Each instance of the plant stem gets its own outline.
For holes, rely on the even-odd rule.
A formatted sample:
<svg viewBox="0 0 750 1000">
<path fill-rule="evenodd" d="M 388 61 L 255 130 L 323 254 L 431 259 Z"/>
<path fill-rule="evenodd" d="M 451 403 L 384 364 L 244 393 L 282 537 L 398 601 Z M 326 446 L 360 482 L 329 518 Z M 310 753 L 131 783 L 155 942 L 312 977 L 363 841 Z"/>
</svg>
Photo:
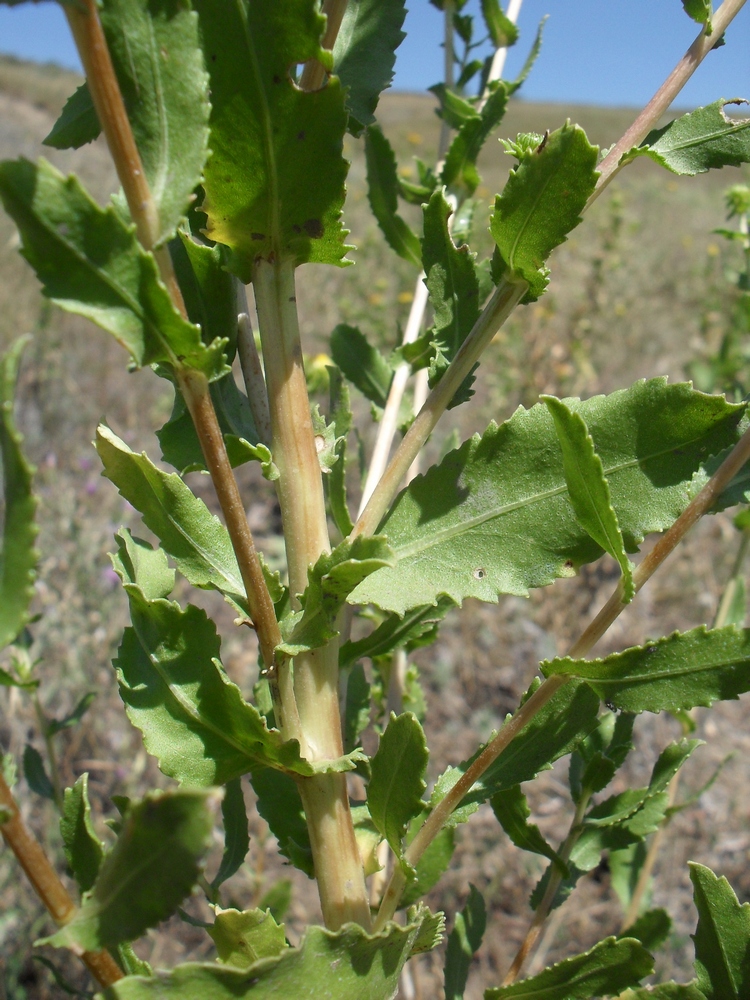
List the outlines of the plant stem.
<svg viewBox="0 0 750 1000">
<path fill-rule="evenodd" d="M 378 427 L 378 432 L 362 496 L 359 513 L 361 514 L 385 471 L 393 439 L 396 431 L 401 403 L 410 374 L 411 369 L 409 363 L 403 363 L 397 367 L 392 380 L 383 414 Z M 424 282 L 425 272 L 421 272 L 416 281 L 413 300 L 402 343 L 409 344 L 416 340 L 419 334 L 428 298 L 428 291 Z"/>
<path fill-rule="evenodd" d="M 553 864 L 550 874 L 549 882 L 524 939 L 502 984 L 503 987 L 512 984 L 516 979 L 525 961 L 535 944 L 551 910 L 563 876 L 559 868 Z M 575 813 L 565 840 L 558 851 L 559 856 L 566 865 L 582 831 L 582 822 L 592 794 L 589 790 L 584 789 L 576 806 Z"/>
<path fill-rule="evenodd" d="M 377 529 L 410 466 L 425 443 L 459 387 L 493 337 L 526 293 L 528 287 L 525 282 L 517 283 L 502 281 L 497 287 L 488 303 L 440 381 L 433 389 L 399 446 L 355 525 L 350 538 L 373 534 Z"/>
<path fill-rule="evenodd" d="M 622 157 L 633 148 L 638 146 L 659 121 L 703 60 L 722 37 L 725 30 L 744 5 L 747 0 L 725 0 L 711 18 L 713 32 L 708 36 L 704 28 L 668 77 L 631 126 L 610 150 L 599 166 L 600 176 L 596 189 L 590 198 L 587 208 L 598 197 L 623 166 Z"/>
<path fill-rule="evenodd" d="M 743 435 L 719 468 L 670 528 L 658 540 L 653 548 L 637 567 L 633 576 L 637 593 L 699 519 L 713 507 L 718 498 L 734 477 L 750 458 L 750 428 Z M 604 634 L 627 605 L 622 603 L 622 586 L 621 581 L 607 602 L 567 654 L 574 659 L 585 656 Z"/>
<path fill-rule="evenodd" d="M 237 350 L 247 394 L 256 428 L 261 442 L 269 447 L 271 442 L 271 434 L 270 417 L 266 384 L 250 318 L 246 312 L 241 312 L 238 317 Z"/>
<path fill-rule="evenodd" d="M 569 679 L 561 675 L 553 675 L 542 683 L 539 687 L 506 723 L 497 735 L 467 769 L 431 812 L 405 852 L 405 861 L 412 866 L 416 865 L 433 839 L 440 831 L 450 816 L 473 786 L 503 751 Z M 374 927 L 376 931 L 381 929 L 394 914 L 406 883 L 402 867 L 398 866 L 394 871 L 382 902 Z"/>
<path fill-rule="evenodd" d="M 321 12 L 327 16 L 326 28 L 321 43 L 322 48 L 332 50 L 347 7 L 348 0 L 325 0 Z M 305 64 L 300 78 L 299 85 L 300 89 L 308 91 L 318 90 L 324 86 L 327 76 L 327 72 L 321 63 L 316 60 L 311 60 Z"/>
<path fill-rule="evenodd" d="M 496 49 L 494 54 L 488 82 L 501 79 L 507 57 L 508 51 L 507 45 Z M 523 0 L 510 0 L 506 14 L 507 17 L 513 24 L 517 23 Z M 488 89 L 483 96 L 482 105 L 489 95 Z"/>
<path fill-rule="evenodd" d="M 297 314 L 294 268 L 292 261 L 260 262 L 256 264 L 253 279 L 268 390 L 273 456 L 280 474 L 276 484 L 283 522 L 292 606 L 297 608 L 308 581 L 308 568 L 324 553 L 330 551 L 322 478 L 308 400 Z M 297 781 L 309 826 L 315 868 L 325 923 L 332 930 L 351 920 L 369 928 L 370 914 L 363 869 L 351 820 L 345 775 L 326 774 Z M 338 694 L 338 644 L 335 640 L 324 647 L 294 658 L 294 691 L 299 712 L 302 754 L 314 761 L 335 759 L 343 754 Z"/>
<path fill-rule="evenodd" d="M 52 918 L 59 927 L 71 921 L 76 912 L 76 906 L 37 840 L 24 824 L 14 798 L 1 772 L 0 774 L 0 808 L 9 813 L 11 817 L 4 823 L 0 824 L 0 832 L 29 879 L 35 891 Z M 85 952 L 79 956 L 96 980 L 105 988 L 123 977 L 123 973 L 109 953 L 104 950 L 95 952 Z"/>
<path fill-rule="evenodd" d="M 88 86 L 136 227 L 139 240 L 145 249 L 153 252 L 161 274 L 176 308 L 186 317 L 186 309 L 167 248 L 155 248 L 160 231 L 158 214 L 141 161 L 94 0 L 65 4 L 66 14 L 85 70 Z M 270 675 L 275 704 L 280 708 L 275 676 L 274 648 L 281 641 L 273 606 L 256 551 L 205 377 L 195 371 L 177 370 L 178 382 L 193 420 L 227 525 L 247 592 L 248 605 L 257 632 L 266 669 Z M 293 723 L 293 708 L 286 705 L 279 722 Z"/>
</svg>

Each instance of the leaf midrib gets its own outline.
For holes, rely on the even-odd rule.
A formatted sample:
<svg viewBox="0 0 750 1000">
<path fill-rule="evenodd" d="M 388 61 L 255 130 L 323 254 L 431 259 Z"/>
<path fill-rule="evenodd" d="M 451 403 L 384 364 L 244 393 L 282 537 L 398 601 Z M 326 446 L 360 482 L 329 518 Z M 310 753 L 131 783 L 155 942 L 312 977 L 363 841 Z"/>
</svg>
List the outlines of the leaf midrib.
<svg viewBox="0 0 750 1000">
<path fill-rule="evenodd" d="M 455 524 L 438 529 L 430 528 L 428 537 L 423 536 L 411 543 L 400 546 L 391 539 L 390 543 L 399 560 L 411 557 L 463 534 L 492 520 L 526 506 L 541 502 L 568 491 L 564 481 L 560 486 L 497 507 Z M 674 451 L 674 447 L 685 448 L 701 440 L 704 435 L 693 439 L 630 461 L 616 465 L 603 469 L 605 478 L 654 460 Z M 387 521 L 383 530 L 387 535 Z"/>
<path fill-rule="evenodd" d="M 651 149 L 664 156 L 702 145 L 717 139 L 725 138 L 750 127 L 750 120 L 744 120 L 734 125 L 729 125 L 725 128 L 702 134 L 698 136 L 660 148 L 658 141 Z"/>
<path fill-rule="evenodd" d="M 623 685 L 656 683 L 704 673 L 717 671 L 750 664 L 750 654 L 738 657 L 730 657 L 718 661 L 714 660 L 709 664 L 689 665 L 658 673 L 648 670 L 642 673 L 636 673 L 618 677 L 599 677 L 572 672 L 566 675 L 585 682 L 590 682 L 603 687 L 622 687 Z"/>
</svg>

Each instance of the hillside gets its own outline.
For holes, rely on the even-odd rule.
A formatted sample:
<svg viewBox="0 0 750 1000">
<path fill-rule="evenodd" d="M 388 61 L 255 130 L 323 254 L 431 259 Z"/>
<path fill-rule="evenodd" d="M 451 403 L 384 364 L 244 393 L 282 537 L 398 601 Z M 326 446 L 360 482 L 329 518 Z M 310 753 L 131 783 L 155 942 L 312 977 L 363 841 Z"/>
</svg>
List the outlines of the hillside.
<svg viewBox="0 0 750 1000">
<path fill-rule="evenodd" d="M 41 557 L 34 653 L 43 663 L 42 702 L 60 717 L 88 690 L 98 695 L 83 725 L 59 736 L 61 774 L 68 785 L 87 769 L 96 815 L 112 816 L 112 794 L 138 794 L 141 784 L 164 782 L 122 713 L 111 662 L 126 616 L 125 602 L 108 566 L 113 531 L 123 522 L 142 534 L 138 519 L 100 474 L 90 440 L 103 416 L 132 448 L 158 454 L 153 432 L 171 412 L 171 389 L 149 371 L 127 374 L 123 350 L 90 325 L 57 310 L 42 298 L 32 272 L 17 254 L 18 234 L 0 211 L 0 347 L 4 350 L 19 334 L 31 332 L 20 384 L 19 415 L 41 494 Z M 712 230 L 724 224 L 723 190 L 750 175 L 731 169 L 690 180 L 673 177 L 649 163 L 637 163 L 596 203 L 587 221 L 552 258 L 553 280 L 545 299 L 518 312 L 497 338 L 477 382 L 478 404 L 471 413 L 455 410 L 427 450 L 439 454 L 453 426 L 460 439 L 536 401 L 540 392 L 587 396 L 659 374 L 682 380 L 692 360 L 716 350 L 727 324 L 726 271 L 735 260 Z M 431 775 L 460 760 L 505 717 L 533 676 L 539 659 L 563 649 L 579 624 L 605 601 L 617 573 L 604 562 L 527 600 L 510 598 L 495 606 L 472 603 L 449 618 L 438 646 L 416 655 L 430 707 Z M 724 703 L 698 730 L 711 739 L 686 770 L 685 793 L 700 788 L 728 753 L 738 752 L 699 803 L 676 818 L 670 831 L 670 850 L 659 863 L 655 902 L 668 908 L 675 921 L 672 975 L 688 975 L 689 935 L 694 925 L 685 860 L 693 857 L 728 877 L 742 900 L 750 898 L 748 796 L 750 736 L 743 731 L 744 706 Z M 350 197 L 345 218 L 358 249 L 350 269 L 301 268 L 299 296 L 306 353 L 316 356 L 336 322 L 360 325 L 386 349 L 394 347 L 409 310 L 414 272 L 389 252 L 368 210 L 361 143 L 349 139 Z M 484 892 L 490 912 L 485 955 L 473 974 L 466 1000 L 476 1000 L 506 967 L 530 917 L 525 901 L 543 866 L 510 846 L 488 809 L 463 830 L 455 864 L 430 901 L 453 911 L 472 881 Z M 607 650 L 711 619 L 732 563 L 734 532 L 729 516 L 710 519 L 607 637 Z M 75 170 L 100 201 L 115 189 L 114 176 L 102 143 L 64 154 L 40 146 L 67 96 L 80 81 L 71 73 L 0 58 L 0 158 L 45 155 L 62 170 Z M 0 979 L 12 1000 L 62 996 L 45 971 L 30 961 L 28 945 L 47 925 L 7 851 L 0 853 Z M 603 865 L 587 878 L 547 942 L 550 960 L 618 928 L 620 913 Z M 389 94 L 382 100 L 381 119 L 406 172 L 413 156 L 433 157 L 439 126 L 431 96 Z M 499 135 L 557 127 L 568 117 L 584 125 L 593 141 L 609 146 L 632 120 L 632 111 L 535 104 L 514 100 Z M 231 894 L 244 906 L 260 898 L 279 872 L 265 825 L 256 821 L 248 863 L 231 884 Z M 0 746 L 20 760 L 27 739 L 40 748 L 32 701 L 16 689 L 0 688 Z M 278 557 L 275 501 L 269 485 L 247 466 L 241 475 L 253 528 L 271 561 Z M 233 679 L 249 692 L 256 677 L 256 663 L 215 594 L 190 597 L 217 615 L 225 634 L 223 659 Z M 174 919 L 169 926 L 182 936 L 179 945 L 155 931 L 141 947 L 153 964 L 167 966 L 181 959 L 212 954 L 202 931 Z M 555 768 L 534 793 L 535 819 L 552 840 L 567 824 L 563 768 Z M 673 719 L 642 717 L 629 777 L 637 781 L 647 775 L 658 749 L 681 733 Z M 22 779 L 17 790 L 25 812 L 42 839 L 60 853 L 54 809 L 32 794 Z M 512 163 L 492 141 L 482 158 L 485 186 L 478 191 L 488 210 Z M 294 883 L 290 923 L 294 933 L 306 908 L 316 906 L 309 884 L 297 871 L 282 870 Z M 425 999 L 438 995 L 440 954 L 421 958 L 416 985 Z M 76 964 L 53 954 L 71 982 L 84 984 Z M 206 479 L 192 477 L 191 486 L 212 504 Z M 479 249 L 489 250 L 484 223 L 477 225 Z"/>
</svg>

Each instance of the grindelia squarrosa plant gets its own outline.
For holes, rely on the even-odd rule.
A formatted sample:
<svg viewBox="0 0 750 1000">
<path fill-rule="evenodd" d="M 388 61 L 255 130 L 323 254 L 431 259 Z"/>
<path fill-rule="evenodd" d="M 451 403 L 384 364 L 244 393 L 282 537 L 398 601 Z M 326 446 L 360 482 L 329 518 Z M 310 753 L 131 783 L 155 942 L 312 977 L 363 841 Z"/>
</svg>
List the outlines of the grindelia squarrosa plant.
<svg viewBox="0 0 750 1000">
<path fill-rule="evenodd" d="M 484 997 L 586 998 L 604 996 L 739 1000 L 750 990 L 750 919 L 727 882 L 699 864 L 690 867 L 697 913 L 694 982 L 644 986 L 670 925 L 665 911 L 644 908 L 650 839 L 673 815 L 675 778 L 700 741 L 690 738 L 690 710 L 750 690 L 750 631 L 733 624 L 728 601 L 717 622 L 594 660 L 587 654 L 700 517 L 748 501 L 746 406 L 656 377 L 589 400 L 545 396 L 419 470 L 420 451 L 450 409 L 468 405 L 483 352 L 509 316 L 546 292 L 549 258 L 616 174 L 643 155 L 681 175 L 750 161 L 750 121 L 726 98 L 661 125 L 662 117 L 702 59 L 721 42 L 745 0 L 682 0 L 698 36 L 653 99 L 614 146 L 602 153 L 574 122 L 501 140 L 515 166 L 487 218 L 476 161 L 539 52 L 542 27 L 519 80 L 503 79 L 505 53 L 517 40 L 518 1 L 481 0 L 481 20 L 460 12 L 466 0 L 431 0 L 445 18 L 445 80 L 435 88 L 443 130 L 435 164 L 419 161 L 417 179 L 406 180 L 374 115 L 403 37 L 404 0 L 65 0 L 63 7 L 87 74 L 45 142 L 59 148 L 79 147 L 104 133 L 122 189 L 104 208 L 44 160 L 0 164 L 0 198 L 20 232 L 21 250 L 55 305 L 88 318 L 118 339 L 135 367 L 148 366 L 175 389 L 173 415 L 157 433 L 159 465 L 101 424 L 95 439 L 105 476 L 141 515 L 157 546 L 120 529 L 112 557 L 132 614 L 113 662 L 125 711 L 172 786 L 136 801 L 118 798 L 119 819 L 105 844 L 93 826 L 85 775 L 63 793 L 52 774 L 67 868 L 78 885 L 74 899 L 19 815 L 7 756 L 0 781 L 0 829 L 58 927 L 44 942 L 80 956 L 107 1000 L 303 997 L 370 1000 L 393 997 L 409 957 L 440 945 L 446 921 L 421 901 L 450 865 L 456 827 L 489 801 L 502 836 L 549 861 L 531 900 L 534 917 L 511 969 Z M 428 755 L 408 653 L 435 640 L 443 616 L 470 597 L 493 603 L 549 584 L 608 553 L 620 567 L 620 580 L 610 599 L 565 655 L 545 662 L 514 713 L 468 761 L 455 761 L 426 792 Z M 415 296 L 403 339 L 387 357 L 356 328 L 341 324 L 330 334 L 329 405 L 311 407 L 300 339 L 294 272 L 304 264 L 341 266 L 357 259 L 344 227 L 347 131 L 364 143 L 370 206 L 392 250 L 414 266 Z M 37 558 L 33 480 L 13 419 L 13 395 L 23 341 L 2 359 L 0 430 L 5 491 L 0 642 L 16 651 L 1 683 L 33 686 L 25 650 Z M 249 781 L 283 856 L 317 882 L 322 916 L 293 947 L 270 908 L 223 908 L 221 885 L 242 865 L 249 839 L 242 782 Z M 623 932 L 524 980 L 524 966 L 549 915 L 605 854 L 632 887 Z M 156 971 L 136 956 L 132 942 L 172 914 L 197 886 L 211 905 L 216 959 Z M 170 599 L 177 572 L 192 586 L 220 591 L 259 658 L 254 697 L 248 701 L 223 670 L 217 627 L 202 609 Z M 255 548 L 234 469 L 257 461 L 281 508 L 286 571 L 274 573 Z M 630 751 L 634 717 L 668 711 L 683 719 L 686 737 L 663 748 L 646 787 L 606 793 Z M 566 755 L 574 817 L 562 844 L 551 846 L 532 822 L 522 785 Z M 473 887 L 463 911 L 449 916 L 444 995 L 460 999 L 487 924 L 483 896 Z M 377 424 L 358 478 L 350 385 L 370 399 Z M 209 473 L 223 518 L 215 517 L 181 477 L 194 469 Z M 209 877 L 202 864 L 219 808 L 226 845 L 219 870 Z M 495 247 L 487 260 L 470 251 L 472 232 L 489 227 Z M 370 726 L 380 735 L 375 754 L 365 755 L 360 734 Z M 39 754 L 23 761 L 38 786 L 46 776 Z M 661 536 L 636 566 L 630 557 L 653 532 Z M 495 54 L 476 57 L 487 35 Z"/>
</svg>

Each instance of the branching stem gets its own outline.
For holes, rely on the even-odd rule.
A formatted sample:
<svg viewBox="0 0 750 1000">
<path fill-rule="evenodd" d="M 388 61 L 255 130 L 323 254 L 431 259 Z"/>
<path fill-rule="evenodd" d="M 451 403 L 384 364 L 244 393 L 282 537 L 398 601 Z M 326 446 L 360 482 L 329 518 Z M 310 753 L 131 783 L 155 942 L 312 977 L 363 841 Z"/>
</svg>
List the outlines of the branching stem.
<svg viewBox="0 0 750 1000">
<path fill-rule="evenodd" d="M 7 845 L 12 850 L 31 883 L 37 895 L 57 925 L 62 926 L 69 922 L 76 913 L 76 906 L 39 843 L 23 822 L 16 802 L 1 772 L 0 775 L 0 809 L 10 814 L 10 818 L 0 825 L 0 830 Z M 106 988 L 123 977 L 123 973 L 106 950 L 94 952 L 84 952 L 80 958 L 101 986 Z"/>
<path fill-rule="evenodd" d="M 325 0 L 321 12 L 327 16 L 327 22 L 321 45 L 325 49 L 332 50 L 336 40 L 347 6 L 348 0 Z M 316 60 L 311 60 L 306 63 L 301 75 L 299 83 L 300 89 L 308 91 L 318 90 L 324 86 L 327 76 L 327 72 L 321 63 Z"/>
<path fill-rule="evenodd" d="M 398 490 L 401 481 L 438 422 L 459 387 L 494 336 L 527 291 L 527 284 L 502 281 L 497 287 L 493 295 L 440 381 L 434 388 L 401 442 L 354 528 L 351 537 L 374 534 Z"/>
<path fill-rule="evenodd" d="M 745 4 L 746 0 L 725 0 L 712 16 L 713 32 L 708 36 L 704 28 L 656 93 L 623 136 L 610 150 L 599 166 L 600 176 L 596 189 L 589 201 L 589 205 L 598 197 L 622 167 L 621 158 L 630 150 L 639 145 L 656 125 L 706 56 L 721 39 L 727 27 Z"/>
<path fill-rule="evenodd" d="M 524 939 L 502 984 L 504 986 L 512 984 L 516 979 L 535 944 L 551 910 L 563 877 L 563 875 L 558 866 L 553 865 L 550 874 L 549 882 Z M 566 838 L 557 853 L 566 865 L 570 858 L 572 851 L 582 832 L 582 822 L 591 797 L 591 792 L 584 789 L 579 800 Z"/>
</svg>

